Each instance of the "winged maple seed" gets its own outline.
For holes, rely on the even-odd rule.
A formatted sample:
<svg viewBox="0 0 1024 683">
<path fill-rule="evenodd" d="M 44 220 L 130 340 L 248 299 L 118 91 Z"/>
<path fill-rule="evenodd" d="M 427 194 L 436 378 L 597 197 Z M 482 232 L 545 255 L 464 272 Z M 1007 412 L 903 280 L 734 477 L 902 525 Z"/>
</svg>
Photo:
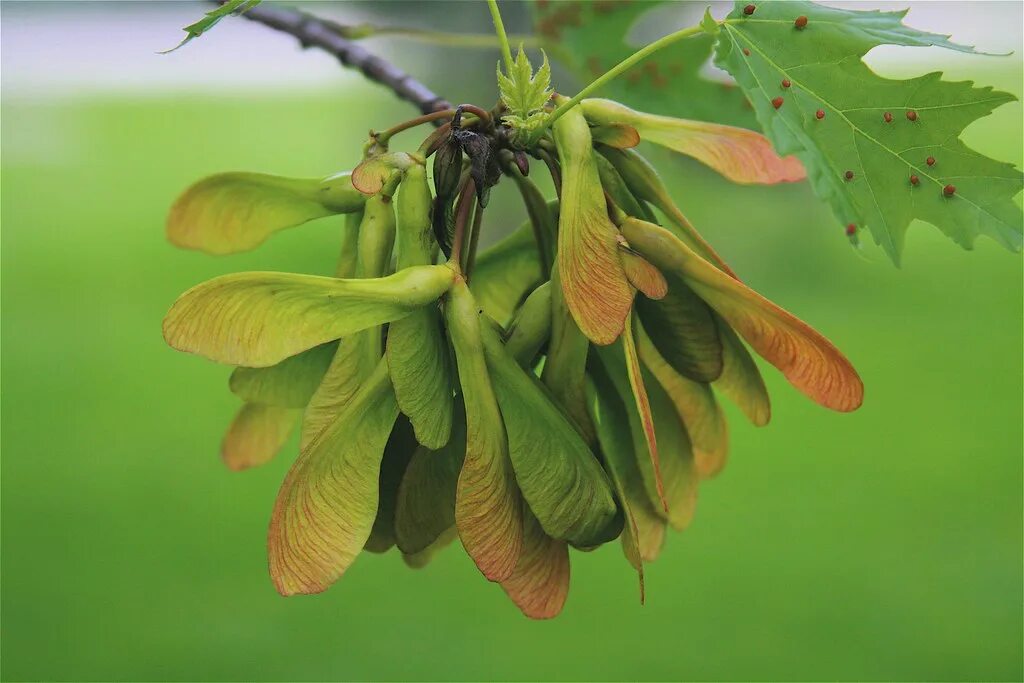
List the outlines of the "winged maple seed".
<svg viewBox="0 0 1024 683">
<path fill-rule="evenodd" d="M 250 249 L 279 231 L 322 216 L 346 214 L 335 277 L 263 272 L 224 275 L 183 293 L 165 318 L 164 335 L 170 346 L 236 367 L 229 387 L 244 403 L 223 441 L 223 458 L 233 470 L 263 464 L 284 447 L 289 433 L 301 423 L 301 449 L 277 496 L 268 537 L 271 577 L 282 595 L 322 592 L 343 574 L 362 551 L 384 552 L 395 546 L 410 566 L 420 567 L 457 537 L 486 578 L 500 585 L 526 615 L 542 619 L 559 613 L 568 593 L 570 547 L 589 549 L 621 537 L 627 560 L 639 571 L 660 552 L 667 528 L 684 529 L 692 518 L 699 481 L 720 471 L 727 457 L 729 435 L 717 395 L 726 394 L 759 426 L 769 421 L 768 395 L 747 346 L 776 366 L 795 387 L 823 406 L 847 412 L 861 405 L 863 386 L 849 362 L 818 332 L 745 286 L 688 222 L 651 165 L 633 148 L 641 138 L 690 155 L 737 182 L 783 183 L 804 177 L 799 161 L 778 157 L 764 138 L 747 130 L 648 115 L 608 100 L 588 100 L 559 119 L 530 154 L 546 162 L 558 184 L 559 199 L 548 203 L 522 171 L 499 111 L 461 109 L 416 152 L 390 152 L 380 135 L 366 146 L 366 158 L 355 171 L 319 181 L 230 172 L 205 179 L 185 191 L 169 213 L 168 236 L 177 245 L 219 254 Z M 502 173 L 516 179 L 528 208 L 529 221 L 493 247 L 475 256 L 487 191 Z M 437 153 L 432 190 L 425 163 Z"/>
<path fill-rule="evenodd" d="M 498 73 L 502 99 L 492 111 L 469 105 L 424 115 L 369 137 L 357 168 L 322 179 L 292 179 L 253 173 L 224 173 L 204 179 L 187 189 L 170 210 L 166 234 L 175 245 L 219 255 L 252 249 L 278 232 L 321 217 L 342 216 L 340 257 L 333 276 L 255 271 L 225 275 L 193 287 L 172 304 L 162 334 L 172 347 L 235 367 L 228 386 L 243 402 L 223 441 L 222 458 L 232 470 L 257 466 L 275 457 L 298 427 L 300 450 L 277 495 L 267 538 L 272 583 L 283 596 L 322 592 L 345 573 L 361 552 L 398 552 L 410 567 L 422 567 L 457 537 L 484 577 L 500 586 L 527 617 L 546 618 L 559 614 L 569 593 L 570 548 L 587 550 L 620 538 L 626 560 L 638 573 L 642 600 L 645 565 L 658 557 L 669 529 L 682 530 L 692 522 L 699 484 L 722 470 L 729 455 L 728 427 L 719 397 L 728 397 L 755 426 L 770 421 L 770 399 L 751 350 L 780 371 L 797 390 L 824 407 L 845 413 L 861 406 L 864 386 L 847 358 L 810 326 L 748 287 L 686 218 L 653 165 L 635 149 L 641 140 L 693 158 L 733 182 L 769 184 L 800 181 L 808 175 L 853 224 L 865 216 L 875 235 L 903 228 L 876 220 L 882 208 L 861 202 L 862 180 L 893 169 L 902 192 L 938 181 L 929 169 L 954 162 L 937 141 L 928 163 L 896 168 L 885 146 L 875 169 L 854 165 L 832 141 L 848 127 L 912 125 L 906 135 L 924 135 L 943 116 L 922 102 L 890 124 L 844 111 L 825 87 L 809 88 L 814 73 L 780 67 L 784 41 L 760 34 L 779 30 L 804 53 L 817 32 L 842 30 L 820 20 L 822 9 L 781 3 L 749 12 L 740 7 L 723 23 L 706 18 L 700 29 L 719 37 L 719 58 L 747 89 L 782 83 L 787 105 L 773 108 L 776 92 L 758 92 L 757 116 L 773 122 L 773 141 L 746 129 L 646 113 L 608 99 L 568 98 L 550 93 L 547 62 L 535 73 L 523 50 Z M 494 246 L 477 254 L 489 191 L 503 177 L 512 178 L 523 199 L 527 220 Z M 980 189 L 964 178 L 952 191 L 939 186 L 922 211 L 991 211 L 981 230 L 1004 235 L 995 203 L 957 208 Z M 414 150 L 390 151 L 393 134 L 430 121 L 439 126 Z M 855 57 L 880 36 L 864 25 L 857 41 L 841 41 Z M 551 175 L 556 197 L 546 198 L 527 174 L 542 169 Z M 821 163 L 836 158 L 839 176 L 826 178 Z M 967 119 L 943 127 L 956 134 Z"/>
</svg>

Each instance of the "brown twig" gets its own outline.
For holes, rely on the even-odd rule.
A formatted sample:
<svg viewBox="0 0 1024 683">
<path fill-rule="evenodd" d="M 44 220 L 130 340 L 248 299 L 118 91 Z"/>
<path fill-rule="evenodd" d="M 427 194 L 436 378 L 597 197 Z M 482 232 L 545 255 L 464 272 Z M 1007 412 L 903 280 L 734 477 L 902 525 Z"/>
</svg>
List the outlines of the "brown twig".
<svg viewBox="0 0 1024 683">
<path fill-rule="evenodd" d="M 369 52 L 363 47 L 341 36 L 331 22 L 301 11 L 272 5 L 264 2 L 247 10 L 240 16 L 295 37 L 303 47 L 317 47 L 333 55 L 346 67 L 358 69 L 369 79 L 391 89 L 399 98 L 414 104 L 424 115 L 453 108 L 449 102 L 397 66 Z M 210 0 L 217 4 L 222 4 L 222 0 Z"/>
</svg>

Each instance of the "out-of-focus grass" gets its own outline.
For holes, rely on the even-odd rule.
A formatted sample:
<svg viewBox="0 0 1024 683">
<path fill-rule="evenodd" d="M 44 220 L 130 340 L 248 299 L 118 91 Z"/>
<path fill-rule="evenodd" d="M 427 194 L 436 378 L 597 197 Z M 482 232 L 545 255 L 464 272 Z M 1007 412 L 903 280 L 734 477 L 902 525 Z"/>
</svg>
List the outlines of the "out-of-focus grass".
<svg viewBox="0 0 1024 683">
<path fill-rule="evenodd" d="M 865 407 L 853 415 L 832 414 L 809 403 L 766 367 L 774 404 L 773 423 L 758 431 L 730 409 L 733 457 L 723 475 L 703 488 L 696 520 L 648 570 L 648 606 L 638 605 L 635 578 L 616 545 L 573 557 L 573 584 L 566 612 L 551 623 L 527 622 L 455 545 L 423 571 L 409 571 L 394 554 L 362 557 L 335 588 L 319 597 L 280 599 L 267 578 L 263 543 L 271 504 L 295 450 L 260 470 L 232 475 L 218 461 L 219 438 L 238 404 L 225 387 L 229 369 L 173 352 L 160 339 L 160 319 L 176 295 L 195 283 L 227 271 L 259 269 L 330 272 L 337 224 L 327 220 L 282 234 L 254 253 L 222 258 L 173 250 L 163 239 L 163 215 L 177 192 L 201 175 L 229 168 L 314 176 L 353 165 L 364 130 L 397 120 L 407 112 L 371 88 L 323 98 L 193 99 L 3 104 L 2 443 L 2 654 L 4 679 L 434 679 L 838 679 L 1019 680 L 1022 676 L 1022 296 L 1020 259 L 985 240 L 967 254 L 924 225 L 912 229 L 904 268 L 896 271 L 875 249 L 858 259 L 808 187 L 734 188 L 684 162 L 670 161 L 672 186 L 698 224 L 752 285 L 818 327 L 850 355 L 868 385 Z M 1019 108 L 972 131 L 974 143 L 1019 163 Z M 522 220 L 509 187 L 500 187 L 486 229 L 498 233 Z"/>
</svg>

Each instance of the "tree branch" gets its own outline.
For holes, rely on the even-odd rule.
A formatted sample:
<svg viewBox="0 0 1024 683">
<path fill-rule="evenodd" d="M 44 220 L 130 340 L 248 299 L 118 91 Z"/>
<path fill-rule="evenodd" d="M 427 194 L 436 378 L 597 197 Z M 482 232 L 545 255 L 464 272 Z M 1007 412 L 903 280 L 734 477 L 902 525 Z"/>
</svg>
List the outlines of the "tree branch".
<svg viewBox="0 0 1024 683">
<path fill-rule="evenodd" d="M 317 47 L 335 56 L 344 66 L 359 70 L 370 80 L 389 88 L 400 98 L 413 104 L 424 114 L 452 108 L 452 104 L 404 71 L 388 61 L 369 52 L 361 46 L 343 37 L 334 22 L 297 10 L 262 3 L 243 12 L 240 16 L 295 37 L 304 48 Z M 211 0 L 220 5 L 223 0 Z"/>
</svg>

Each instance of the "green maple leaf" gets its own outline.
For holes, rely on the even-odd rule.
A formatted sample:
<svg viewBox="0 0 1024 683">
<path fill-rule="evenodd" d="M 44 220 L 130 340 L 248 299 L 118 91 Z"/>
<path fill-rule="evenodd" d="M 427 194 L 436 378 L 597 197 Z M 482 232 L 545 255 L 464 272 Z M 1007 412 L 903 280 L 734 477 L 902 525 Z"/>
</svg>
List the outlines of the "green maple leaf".
<svg viewBox="0 0 1024 683">
<path fill-rule="evenodd" d="M 508 75 L 502 73 L 500 61 L 497 70 L 497 75 L 501 99 L 514 115 L 524 117 L 544 107 L 550 96 L 550 66 L 545 53 L 542 66 L 534 73 L 530 62 L 521 45 L 511 71 Z"/>
<path fill-rule="evenodd" d="M 548 115 L 543 108 L 551 96 L 550 83 L 550 67 L 546 54 L 543 55 L 543 63 L 535 74 L 528 58 L 520 44 L 517 56 L 508 75 L 502 73 L 500 61 L 497 68 L 497 77 L 501 99 L 510 112 L 501 118 L 512 130 L 512 144 L 525 145 L 533 131 L 539 128 Z"/>
<path fill-rule="evenodd" d="M 721 26 L 715 64 L 729 71 L 750 98 L 760 124 L 780 154 L 796 154 L 804 163 L 815 192 L 830 203 L 841 223 L 867 229 L 898 265 L 907 227 L 914 218 L 933 224 L 964 248 L 971 248 L 977 235 L 987 235 L 1010 250 L 1022 248 L 1022 212 L 1013 200 L 1022 188 L 1022 174 L 1011 165 L 972 151 L 959 138 L 965 127 L 1015 97 L 967 82 L 945 82 L 937 72 L 906 80 L 890 80 L 877 75 L 860 59 L 877 45 L 936 46 L 971 53 L 975 49 L 954 44 L 944 36 L 917 31 L 901 23 L 906 11 L 892 12 L 838 10 L 804 2 L 761 2 L 750 17 L 743 12 L 744 2 L 739 2 Z M 801 15 L 808 19 L 802 29 L 793 22 Z"/>
<path fill-rule="evenodd" d="M 644 111 L 678 117 L 712 121 L 756 129 L 757 123 L 743 93 L 735 84 L 707 79 L 702 74 L 702 68 L 710 61 L 715 40 L 713 35 L 700 35 L 676 43 L 649 57 L 629 72 L 607 84 L 596 95 L 612 98 Z M 582 2 L 573 0 L 547 3 L 530 3 L 534 10 L 535 28 L 554 59 L 565 66 L 583 83 L 589 82 L 635 52 L 641 46 L 627 41 L 627 37 L 634 26 L 652 12 L 663 12 L 666 6 L 678 7 L 679 3 L 659 1 L 607 2 Z M 658 25 L 664 25 L 663 34 L 685 27 L 684 20 L 668 14 Z"/>
<path fill-rule="evenodd" d="M 165 54 L 175 51 L 215 26 L 219 21 L 228 16 L 241 14 L 257 5 L 262 0 L 227 0 L 224 4 L 206 13 L 203 18 L 183 28 L 188 35 L 176 46 L 159 54 Z"/>
</svg>

